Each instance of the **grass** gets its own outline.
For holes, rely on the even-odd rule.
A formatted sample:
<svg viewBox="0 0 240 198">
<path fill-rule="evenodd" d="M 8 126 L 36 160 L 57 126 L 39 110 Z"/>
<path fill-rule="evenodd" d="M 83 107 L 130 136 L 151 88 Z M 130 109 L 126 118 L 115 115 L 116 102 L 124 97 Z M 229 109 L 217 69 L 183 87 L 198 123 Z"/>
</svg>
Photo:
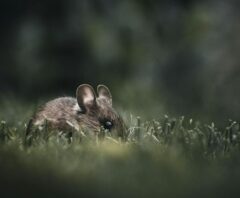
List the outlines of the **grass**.
<svg viewBox="0 0 240 198">
<path fill-rule="evenodd" d="M 47 126 L 40 134 L 36 133 L 32 139 L 31 146 L 26 146 L 25 141 L 26 119 L 29 113 L 25 113 L 23 117 L 17 121 L 18 114 L 12 119 L 4 117 L 3 111 L 1 116 L 5 121 L 1 121 L 0 126 L 0 188 L 2 197 L 104 197 L 231 197 L 237 197 L 240 192 L 238 187 L 240 182 L 240 126 L 238 122 L 230 120 L 225 128 L 219 129 L 213 124 L 205 125 L 191 119 L 179 118 L 171 118 L 167 116 L 149 121 L 145 121 L 139 117 L 124 116 L 128 123 L 128 142 L 114 141 L 109 137 L 99 141 L 75 134 L 70 144 L 67 137 L 57 135 L 54 131 L 48 131 Z"/>
</svg>

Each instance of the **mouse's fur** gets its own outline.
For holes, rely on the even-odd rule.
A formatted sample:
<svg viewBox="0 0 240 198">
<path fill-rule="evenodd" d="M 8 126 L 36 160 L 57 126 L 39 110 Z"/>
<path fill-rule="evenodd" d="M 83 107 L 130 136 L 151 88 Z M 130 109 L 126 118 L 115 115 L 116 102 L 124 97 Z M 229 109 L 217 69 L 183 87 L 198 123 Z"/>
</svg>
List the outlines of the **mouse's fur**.
<svg viewBox="0 0 240 198">
<path fill-rule="evenodd" d="M 87 84 L 83 84 L 78 87 L 76 93 L 76 98 L 68 97 L 63 97 L 57 98 L 48 102 L 40 108 L 35 114 L 29 124 L 30 125 L 41 129 L 47 121 L 49 128 L 56 129 L 63 132 L 71 130 L 78 131 L 82 131 L 87 130 L 92 132 L 96 134 L 103 128 L 107 128 L 114 137 L 125 137 L 125 127 L 124 123 L 122 119 L 117 112 L 113 109 L 112 104 L 112 97 L 110 92 L 108 88 L 103 85 L 99 85 L 97 89 L 98 96 L 96 96 L 94 90 L 91 86 Z M 29 134 L 30 127 L 27 131 Z"/>
</svg>

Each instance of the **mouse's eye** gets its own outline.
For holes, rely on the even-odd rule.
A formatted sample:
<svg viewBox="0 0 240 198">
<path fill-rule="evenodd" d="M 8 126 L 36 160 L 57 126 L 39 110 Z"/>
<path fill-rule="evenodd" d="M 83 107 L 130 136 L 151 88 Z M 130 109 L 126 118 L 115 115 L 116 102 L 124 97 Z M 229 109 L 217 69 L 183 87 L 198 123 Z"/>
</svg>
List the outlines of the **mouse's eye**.
<svg viewBox="0 0 240 198">
<path fill-rule="evenodd" d="M 110 121 L 106 121 L 103 123 L 103 127 L 108 130 L 109 130 L 113 127 L 113 123 Z"/>
</svg>

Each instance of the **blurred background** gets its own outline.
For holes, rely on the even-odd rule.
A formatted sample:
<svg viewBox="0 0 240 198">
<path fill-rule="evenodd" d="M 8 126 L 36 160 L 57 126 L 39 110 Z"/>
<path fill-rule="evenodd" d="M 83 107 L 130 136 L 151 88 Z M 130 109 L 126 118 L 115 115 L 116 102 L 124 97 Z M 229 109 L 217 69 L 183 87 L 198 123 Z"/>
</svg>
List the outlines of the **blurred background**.
<svg viewBox="0 0 240 198">
<path fill-rule="evenodd" d="M 169 114 L 175 116 L 183 115 L 208 122 L 213 120 L 221 123 L 230 118 L 239 120 L 240 100 L 240 93 L 239 89 L 240 79 L 240 33 L 240 14 L 239 10 L 240 4 L 238 0 L 221 1 L 217 0 L 200 1 L 192 0 L 123 0 L 119 1 L 101 0 L 43 0 L 39 1 L 21 0 L 2 0 L 0 4 L 0 21 L 1 25 L 0 38 L 0 98 L 4 101 L 4 108 L 8 108 L 5 100 L 23 101 L 30 104 L 52 97 L 63 95 L 74 95 L 76 87 L 82 83 L 89 83 L 96 87 L 97 84 L 106 84 L 111 90 L 114 97 L 114 102 L 126 112 L 137 114 L 149 118 Z"/>
</svg>

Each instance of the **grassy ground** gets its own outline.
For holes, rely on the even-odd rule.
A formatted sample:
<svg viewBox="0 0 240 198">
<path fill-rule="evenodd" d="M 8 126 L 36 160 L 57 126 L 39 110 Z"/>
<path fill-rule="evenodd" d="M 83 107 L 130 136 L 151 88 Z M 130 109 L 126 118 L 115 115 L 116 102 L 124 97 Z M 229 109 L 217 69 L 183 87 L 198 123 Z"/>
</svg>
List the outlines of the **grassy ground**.
<svg viewBox="0 0 240 198">
<path fill-rule="evenodd" d="M 72 143 L 68 144 L 68 139 L 59 136 L 45 130 L 34 138 L 31 146 L 25 146 L 25 136 L 26 122 L 31 113 L 32 107 L 25 105 L 11 105 L 4 103 L 1 108 L 0 117 L 1 121 L 0 126 L 0 188 L 2 197 L 132 197 L 238 197 L 240 191 L 239 187 L 240 181 L 240 134 L 239 123 L 230 120 L 224 129 L 218 129 L 214 124 L 206 125 L 181 117 L 176 119 L 165 117 L 149 121 L 127 115 L 123 117 L 128 120 L 129 130 L 128 141 L 125 143 L 113 141 L 107 137 L 104 141 L 90 140 L 74 134 Z"/>
</svg>

